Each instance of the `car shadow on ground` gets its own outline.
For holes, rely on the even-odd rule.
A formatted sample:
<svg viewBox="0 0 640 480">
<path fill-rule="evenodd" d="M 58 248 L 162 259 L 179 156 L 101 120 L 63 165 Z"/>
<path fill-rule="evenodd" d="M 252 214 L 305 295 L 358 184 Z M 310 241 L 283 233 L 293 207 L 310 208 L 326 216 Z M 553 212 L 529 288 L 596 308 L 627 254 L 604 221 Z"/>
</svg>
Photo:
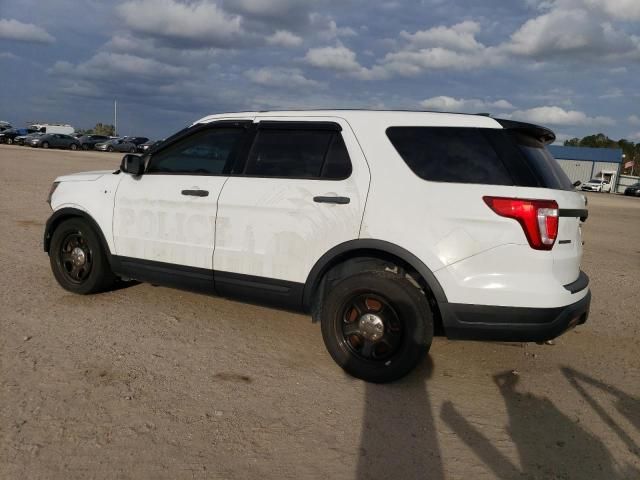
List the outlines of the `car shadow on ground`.
<svg viewBox="0 0 640 480">
<path fill-rule="evenodd" d="M 494 376 L 494 380 L 504 400 L 508 416 L 507 431 L 517 451 L 519 464 L 515 464 L 484 435 L 478 428 L 467 420 L 449 400 L 441 408 L 441 418 L 469 447 L 484 463 L 497 478 L 588 478 L 613 480 L 620 479 L 640 478 L 640 471 L 631 465 L 618 466 L 603 441 L 581 426 L 578 420 L 571 419 L 563 413 L 547 398 L 528 393 L 521 393 L 516 388 L 519 378 L 510 371 Z M 637 425 L 638 401 L 618 390 L 611 391 L 605 384 L 577 371 L 565 368 L 563 372 L 571 384 L 604 421 L 617 433 L 630 449 L 638 448 L 628 434 L 614 422 L 603 407 L 591 397 L 578 382 L 583 381 L 617 395 L 619 411 Z"/>
<path fill-rule="evenodd" d="M 431 377 L 434 365 L 430 355 L 416 370 L 402 380 L 386 385 L 366 384 L 365 407 L 356 480 L 394 479 L 420 479 L 439 480 L 444 478 L 443 468 L 427 381 Z"/>
</svg>

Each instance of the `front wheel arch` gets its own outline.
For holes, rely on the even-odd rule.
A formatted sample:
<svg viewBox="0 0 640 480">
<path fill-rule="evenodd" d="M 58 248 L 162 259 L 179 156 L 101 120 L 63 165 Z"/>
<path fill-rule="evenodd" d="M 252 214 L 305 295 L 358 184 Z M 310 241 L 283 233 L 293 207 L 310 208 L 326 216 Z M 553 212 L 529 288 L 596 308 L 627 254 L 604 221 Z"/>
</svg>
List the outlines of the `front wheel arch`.
<svg viewBox="0 0 640 480">
<path fill-rule="evenodd" d="M 56 228 L 65 220 L 76 217 L 79 217 L 88 222 L 97 235 L 102 248 L 111 264 L 111 253 L 107 242 L 103 232 L 99 225 L 91 215 L 82 210 L 70 207 L 66 207 L 58 210 L 53 213 L 46 223 L 43 242 L 44 251 L 49 254 L 52 235 Z"/>
</svg>

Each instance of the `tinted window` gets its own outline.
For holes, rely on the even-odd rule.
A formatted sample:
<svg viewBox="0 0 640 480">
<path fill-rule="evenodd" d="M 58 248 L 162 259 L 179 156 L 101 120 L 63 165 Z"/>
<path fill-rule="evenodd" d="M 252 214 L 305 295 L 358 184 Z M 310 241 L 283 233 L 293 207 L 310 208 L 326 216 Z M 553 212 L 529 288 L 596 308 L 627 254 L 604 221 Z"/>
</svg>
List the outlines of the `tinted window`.
<svg viewBox="0 0 640 480">
<path fill-rule="evenodd" d="M 322 177 L 329 179 L 343 179 L 349 177 L 352 171 L 352 167 L 346 146 L 342 137 L 339 133 L 335 133 L 326 158 L 322 171 Z"/>
<path fill-rule="evenodd" d="M 338 132 L 326 130 L 264 129 L 258 131 L 253 145 L 250 152 L 245 170 L 245 175 L 273 177 L 308 178 L 345 178 L 351 172 L 351 166 L 347 151 L 341 136 Z"/>
<path fill-rule="evenodd" d="M 525 158 L 528 164 L 538 179 L 540 186 L 553 189 L 573 190 L 573 186 L 571 181 L 554 158 L 545 145 L 529 136 L 514 132 L 510 134 L 514 139 Z"/>
<path fill-rule="evenodd" d="M 207 174 L 222 174 L 228 171 L 229 163 L 233 162 L 233 154 L 244 133 L 244 129 L 234 128 L 217 128 L 197 132 L 153 154 L 146 172 L 156 173 Z"/>
<path fill-rule="evenodd" d="M 512 185 L 513 181 L 503 162 L 482 129 L 472 128 L 426 127 L 392 127 L 387 129 L 387 135 L 400 155 L 415 174 L 426 180 L 445 182 Z"/>
</svg>

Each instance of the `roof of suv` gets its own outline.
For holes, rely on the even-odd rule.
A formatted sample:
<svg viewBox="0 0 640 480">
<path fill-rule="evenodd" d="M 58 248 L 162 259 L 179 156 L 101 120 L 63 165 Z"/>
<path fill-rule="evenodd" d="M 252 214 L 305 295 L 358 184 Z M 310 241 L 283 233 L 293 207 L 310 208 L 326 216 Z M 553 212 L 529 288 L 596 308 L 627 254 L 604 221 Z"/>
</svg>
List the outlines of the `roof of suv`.
<svg viewBox="0 0 640 480">
<path fill-rule="evenodd" d="M 367 110 L 335 109 L 331 110 L 284 110 L 236 112 L 223 113 L 206 116 L 198 120 L 194 124 L 210 122 L 223 119 L 258 117 L 335 117 L 342 118 L 348 121 L 376 120 L 385 123 L 402 124 L 406 125 L 461 126 L 484 128 L 502 128 L 499 122 L 487 115 L 475 114 L 417 111 L 389 110 Z"/>
<path fill-rule="evenodd" d="M 354 125 L 364 127 L 375 122 L 384 126 L 416 126 L 487 128 L 516 130 L 536 138 L 544 143 L 549 144 L 555 140 L 555 134 L 546 127 L 512 120 L 495 119 L 485 114 L 477 114 L 398 110 L 365 110 L 335 109 L 333 110 L 307 110 L 235 112 L 215 114 L 204 117 L 197 121 L 193 125 L 221 120 L 244 119 L 256 117 L 267 118 L 283 117 L 314 118 L 323 118 L 328 117 L 341 118 Z"/>
</svg>

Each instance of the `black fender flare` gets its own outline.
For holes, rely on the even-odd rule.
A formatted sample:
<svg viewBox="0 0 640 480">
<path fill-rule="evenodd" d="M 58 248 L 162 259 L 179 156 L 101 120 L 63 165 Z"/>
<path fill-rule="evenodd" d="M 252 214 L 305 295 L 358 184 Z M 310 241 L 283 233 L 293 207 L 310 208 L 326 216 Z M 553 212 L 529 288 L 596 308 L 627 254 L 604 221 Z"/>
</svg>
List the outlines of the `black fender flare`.
<svg viewBox="0 0 640 480">
<path fill-rule="evenodd" d="M 347 241 L 336 246 L 327 252 L 315 263 L 306 280 L 303 293 L 303 308 L 308 312 L 312 306 L 313 296 L 322 277 L 330 267 L 342 258 L 347 259 L 355 254 L 362 255 L 381 253 L 390 255 L 399 258 L 415 269 L 424 279 L 439 304 L 448 303 L 447 298 L 443 289 L 431 270 L 415 255 L 403 248 L 390 242 L 374 239 L 359 239 Z"/>
<path fill-rule="evenodd" d="M 108 258 L 111 262 L 111 253 L 109 249 L 108 244 L 101 229 L 98 224 L 91 215 L 84 211 L 76 208 L 66 207 L 55 211 L 46 222 L 43 241 L 44 252 L 49 253 L 52 234 L 59 223 L 69 218 L 81 218 L 89 223 L 96 233 L 97 234 L 102 247 Z"/>
</svg>

